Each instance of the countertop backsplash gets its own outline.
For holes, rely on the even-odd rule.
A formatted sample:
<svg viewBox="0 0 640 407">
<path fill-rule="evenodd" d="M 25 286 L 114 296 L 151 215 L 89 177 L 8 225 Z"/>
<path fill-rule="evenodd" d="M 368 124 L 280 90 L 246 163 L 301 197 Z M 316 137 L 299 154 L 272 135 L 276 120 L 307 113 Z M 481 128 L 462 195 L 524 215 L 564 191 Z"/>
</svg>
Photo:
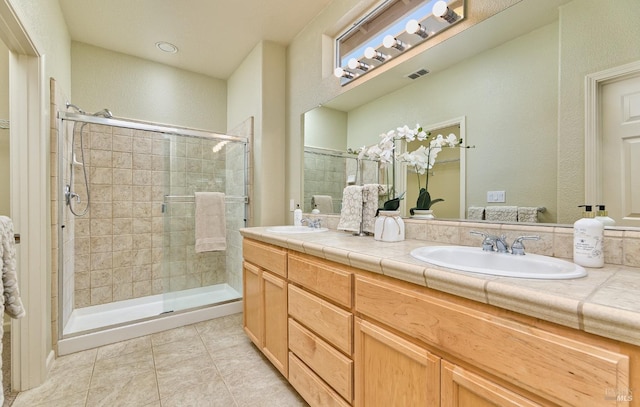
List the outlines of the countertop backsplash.
<svg viewBox="0 0 640 407">
<path fill-rule="evenodd" d="M 545 225 L 498 223 L 450 220 L 429 220 L 404 218 L 406 239 L 412 239 L 467 246 L 480 246 L 481 241 L 479 237 L 469 234 L 472 229 L 491 233 L 495 235 L 505 234 L 508 242 L 512 242 L 515 238 L 525 235 L 539 235 L 540 241 L 526 241 L 526 252 L 572 260 L 573 254 L 573 228 L 569 225 Z M 604 250 L 606 264 L 640 267 L 640 230 L 624 230 L 624 227 L 615 229 L 605 229 Z M 308 214 L 302 216 L 322 220 L 322 226 L 336 230 L 340 215 Z"/>
</svg>

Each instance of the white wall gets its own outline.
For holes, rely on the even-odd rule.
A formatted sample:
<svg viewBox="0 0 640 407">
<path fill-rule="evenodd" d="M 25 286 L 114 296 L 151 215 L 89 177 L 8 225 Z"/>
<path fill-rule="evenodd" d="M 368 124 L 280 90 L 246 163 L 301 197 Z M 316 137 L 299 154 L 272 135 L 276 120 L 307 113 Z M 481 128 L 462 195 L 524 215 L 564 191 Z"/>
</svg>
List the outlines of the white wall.
<svg viewBox="0 0 640 407">
<path fill-rule="evenodd" d="M 228 128 L 233 128 L 250 117 L 254 117 L 253 164 L 253 226 L 284 224 L 286 219 L 285 202 L 285 156 L 286 152 L 285 135 L 285 48 L 280 45 L 266 41 L 257 45 L 228 80 L 228 114 L 227 118 Z"/>
<path fill-rule="evenodd" d="M 640 59 L 640 23 L 640 2 L 636 0 L 618 0 L 609 7 L 603 7 L 603 2 L 596 0 L 576 0 L 561 8 L 560 25 L 560 64 L 559 75 L 560 83 L 559 96 L 558 161 L 558 206 L 561 216 L 559 221 L 566 223 L 576 219 L 581 212 L 576 206 L 590 202 L 584 202 L 585 193 L 584 150 L 585 125 L 584 76 Z M 591 202 L 591 204 L 605 204 L 608 202 Z"/>
<path fill-rule="evenodd" d="M 458 64 L 446 71 L 419 79 L 404 88 L 349 112 L 349 145 L 370 144 L 379 133 L 402 124 L 426 124 L 464 115 L 468 117 L 467 127 L 469 144 L 478 144 L 476 150 L 468 151 L 467 175 L 495 180 L 496 189 L 507 189 L 507 198 L 529 191 L 526 183 L 502 182 L 514 157 L 524 157 L 522 163 L 531 171 L 544 172 L 546 181 L 538 187 L 544 190 L 544 202 L 537 204 L 556 210 L 543 215 L 561 223 L 572 223 L 579 214 L 576 208 L 584 199 L 584 75 L 640 59 L 640 50 L 635 39 L 640 38 L 640 3 L 636 0 L 622 0 L 603 11 L 602 2 L 595 0 L 576 0 L 561 7 L 561 16 L 555 34 L 552 27 L 546 27 L 529 36 L 512 41 L 509 51 L 517 60 L 505 59 L 493 50 Z M 349 7 L 348 2 L 334 2 L 299 35 L 289 48 L 288 142 L 289 147 L 287 188 L 290 196 L 298 195 L 303 139 L 299 123 L 304 112 L 324 103 L 343 92 L 360 85 L 356 81 L 340 89 L 336 89 L 337 80 L 321 69 L 326 63 L 327 57 L 322 48 L 321 35 L 334 33 L 339 13 Z M 493 143 L 507 144 L 509 148 L 502 155 L 484 154 L 479 149 Z M 471 19 L 482 7 L 498 7 L 497 3 L 468 1 L 467 13 Z M 466 204 L 474 204 L 482 200 L 482 191 L 474 191 L 475 182 L 467 181 L 470 197 Z M 529 136 L 525 142 L 508 145 L 511 135 L 524 132 Z M 507 68 L 513 64 L 519 66 L 522 73 L 520 77 L 507 74 Z M 526 160 L 532 150 L 542 150 L 548 153 L 533 160 Z M 479 106 L 499 101 L 485 116 Z M 528 194 L 522 199 L 529 205 L 539 197 Z M 518 96 L 524 91 L 529 92 L 530 105 Z M 535 59 L 529 59 L 523 54 L 525 50 L 535 51 Z M 491 161 L 506 164 L 493 169 L 487 163 Z M 555 70 L 551 71 L 554 58 L 556 62 Z M 556 85 L 555 94 L 548 93 Z"/>
<path fill-rule="evenodd" d="M 378 134 L 405 124 L 413 127 L 417 122 L 424 126 L 466 116 L 466 144 L 477 148 L 467 150 L 467 206 L 486 206 L 486 190 L 506 190 L 507 205 L 548 207 L 545 216 L 555 222 L 556 210 L 556 151 L 557 115 L 558 24 L 554 23 L 469 59 L 446 70 L 416 80 L 408 86 L 349 112 L 349 145 L 370 144 L 377 141 Z M 517 168 L 546 182 L 529 183 L 527 179 L 513 176 L 509 169 Z M 440 209 L 450 203 L 438 203 Z"/>
<path fill-rule="evenodd" d="M 307 112 L 304 116 L 304 145 L 309 146 L 344 151 L 347 149 L 348 123 L 348 115 L 344 112 L 329 108 L 324 107 L 320 107 Z"/>
<path fill-rule="evenodd" d="M 115 116 L 224 133 L 226 131 L 227 101 L 226 81 L 97 47 L 74 41 L 71 47 L 72 75 L 72 102 L 87 112 L 95 112 L 108 107 Z"/>
<path fill-rule="evenodd" d="M 10 204 L 9 151 L 9 129 L 0 129 L 0 215 L 10 216 Z M 0 96 L 0 119 L 9 120 L 9 84 L 8 61 L 9 51 L 2 41 L 0 41 Z"/>
</svg>

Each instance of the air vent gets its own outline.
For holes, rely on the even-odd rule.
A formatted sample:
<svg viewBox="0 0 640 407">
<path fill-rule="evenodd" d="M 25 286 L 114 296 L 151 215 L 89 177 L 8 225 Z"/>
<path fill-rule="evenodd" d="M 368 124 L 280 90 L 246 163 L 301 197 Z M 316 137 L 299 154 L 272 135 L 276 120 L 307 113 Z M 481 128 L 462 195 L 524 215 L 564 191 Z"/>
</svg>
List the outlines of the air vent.
<svg viewBox="0 0 640 407">
<path fill-rule="evenodd" d="M 428 74 L 430 72 L 426 69 L 423 68 L 419 70 L 405 76 L 407 77 L 413 80 L 414 80 Z"/>
</svg>

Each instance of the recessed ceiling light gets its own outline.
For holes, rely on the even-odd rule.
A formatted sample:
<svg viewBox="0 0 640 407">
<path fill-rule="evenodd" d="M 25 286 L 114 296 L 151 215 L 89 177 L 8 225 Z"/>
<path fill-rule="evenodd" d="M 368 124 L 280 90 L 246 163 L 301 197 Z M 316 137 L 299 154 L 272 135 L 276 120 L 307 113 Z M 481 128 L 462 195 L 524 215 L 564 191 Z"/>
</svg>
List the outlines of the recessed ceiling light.
<svg viewBox="0 0 640 407">
<path fill-rule="evenodd" d="M 155 44 L 157 48 L 164 52 L 171 53 L 177 53 L 178 51 L 178 47 L 170 43 L 162 41 L 160 41 Z"/>
</svg>

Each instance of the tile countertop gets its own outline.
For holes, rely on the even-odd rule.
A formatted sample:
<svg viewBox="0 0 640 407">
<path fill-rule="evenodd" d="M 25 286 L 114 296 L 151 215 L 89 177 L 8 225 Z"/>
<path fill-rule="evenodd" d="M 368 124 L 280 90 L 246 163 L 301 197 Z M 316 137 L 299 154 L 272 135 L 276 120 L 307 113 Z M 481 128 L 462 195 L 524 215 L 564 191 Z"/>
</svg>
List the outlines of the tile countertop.
<svg viewBox="0 0 640 407">
<path fill-rule="evenodd" d="M 570 280 L 539 280 L 503 277 L 463 272 L 427 264 L 410 256 L 410 251 L 418 247 L 443 244 L 428 241 L 407 239 L 401 242 L 382 242 L 374 240 L 372 236 L 362 237 L 354 236 L 350 233 L 332 230 L 320 233 L 288 234 L 266 232 L 268 227 L 253 227 L 240 229 L 242 236 L 368 271 L 374 272 L 455 295 L 506 309 L 594 334 L 640 346 L 640 272 L 638 268 L 606 264 L 602 269 L 586 268 L 589 276 Z"/>
</svg>

